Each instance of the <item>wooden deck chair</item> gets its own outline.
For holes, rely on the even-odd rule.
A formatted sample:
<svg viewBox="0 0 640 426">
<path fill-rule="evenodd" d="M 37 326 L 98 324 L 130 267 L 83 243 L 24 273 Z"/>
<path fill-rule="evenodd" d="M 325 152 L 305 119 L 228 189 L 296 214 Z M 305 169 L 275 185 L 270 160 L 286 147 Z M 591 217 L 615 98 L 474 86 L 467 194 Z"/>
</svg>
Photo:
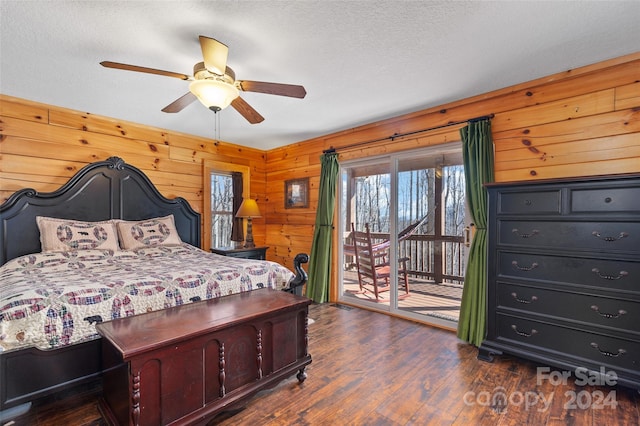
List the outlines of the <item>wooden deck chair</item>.
<svg viewBox="0 0 640 426">
<path fill-rule="evenodd" d="M 433 215 L 433 211 L 426 215 L 416 222 L 411 224 L 407 227 L 402 230 L 398 233 L 398 243 L 414 235 L 420 226 L 428 222 L 428 219 Z M 343 254 L 346 256 L 355 256 L 354 248 L 352 244 L 343 244 Z M 390 240 L 386 240 L 377 243 L 373 245 L 374 250 L 381 250 L 390 247 Z M 346 241 L 352 240 L 350 235 L 346 237 Z M 352 224 L 352 232 L 353 230 L 353 222 Z"/>
<path fill-rule="evenodd" d="M 388 253 L 389 245 L 380 248 L 375 246 L 372 242 L 369 227 L 369 223 L 365 224 L 365 232 L 356 231 L 352 222 L 352 236 L 360 293 L 373 290 L 376 302 L 380 302 L 380 293 L 391 290 L 390 281 L 391 269 L 388 259 Z M 406 263 L 410 259 L 405 257 L 398 260 L 399 269 L 398 274 L 398 280 L 404 283 L 405 293 L 398 298 L 403 299 L 409 296 L 409 286 Z"/>
</svg>

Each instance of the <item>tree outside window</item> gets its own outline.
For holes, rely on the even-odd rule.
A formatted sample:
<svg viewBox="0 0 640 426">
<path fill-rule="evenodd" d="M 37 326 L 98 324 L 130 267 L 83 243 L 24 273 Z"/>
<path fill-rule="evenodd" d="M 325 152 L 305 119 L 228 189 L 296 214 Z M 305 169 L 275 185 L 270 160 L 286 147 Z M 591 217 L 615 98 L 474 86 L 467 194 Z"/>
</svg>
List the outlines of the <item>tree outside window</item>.
<svg viewBox="0 0 640 426">
<path fill-rule="evenodd" d="M 231 239 L 233 219 L 233 185 L 231 173 L 211 173 L 211 247 L 228 247 L 232 245 Z"/>
</svg>

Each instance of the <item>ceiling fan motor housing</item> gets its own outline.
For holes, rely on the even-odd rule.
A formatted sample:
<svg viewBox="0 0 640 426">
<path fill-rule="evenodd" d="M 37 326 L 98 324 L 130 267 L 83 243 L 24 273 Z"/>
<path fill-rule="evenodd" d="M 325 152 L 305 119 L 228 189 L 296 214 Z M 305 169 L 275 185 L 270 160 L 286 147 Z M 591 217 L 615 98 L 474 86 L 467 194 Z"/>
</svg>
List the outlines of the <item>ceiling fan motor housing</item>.
<svg viewBox="0 0 640 426">
<path fill-rule="evenodd" d="M 210 71 L 205 67 L 204 62 L 199 62 L 194 65 L 193 70 L 193 75 L 196 80 L 208 79 L 212 79 L 225 82 L 229 84 L 234 85 L 235 81 L 235 72 L 231 68 L 227 66 L 225 71 L 225 75 L 221 75 L 214 73 Z"/>
<path fill-rule="evenodd" d="M 235 84 L 235 74 L 231 68 L 226 66 L 225 75 L 220 75 L 212 72 L 205 68 L 204 62 L 200 62 L 194 65 L 194 80 L 190 84 L 189 89 L 200 101 L 203 104 L 212 111 L 217 112 L 227 107 L 233 100 L 239 96 L 239 91 Z"/>
</svg>

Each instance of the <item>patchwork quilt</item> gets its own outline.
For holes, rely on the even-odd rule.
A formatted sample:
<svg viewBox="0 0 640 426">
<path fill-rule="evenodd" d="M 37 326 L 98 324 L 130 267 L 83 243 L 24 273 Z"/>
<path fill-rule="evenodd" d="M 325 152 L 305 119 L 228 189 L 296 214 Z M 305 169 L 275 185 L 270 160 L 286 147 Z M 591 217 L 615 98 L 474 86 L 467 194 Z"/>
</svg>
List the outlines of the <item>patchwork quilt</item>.
<svg viewBox="0 0 640 426">
<path fill-rule="evenodd" d="M 155 246 L 123 251 L 89 250 L 37 253 L 13 259 L 0 268 L 0 352 L 34 346 L 41 349 L 52 349 L 98 337 L 95 328 L 96 323 L 235 293 L 266 287 L 280 290 L 295 276 L 290 270 L 274 262 L 227 257 L 203 251 L 187 244 Z"/>
</svg>

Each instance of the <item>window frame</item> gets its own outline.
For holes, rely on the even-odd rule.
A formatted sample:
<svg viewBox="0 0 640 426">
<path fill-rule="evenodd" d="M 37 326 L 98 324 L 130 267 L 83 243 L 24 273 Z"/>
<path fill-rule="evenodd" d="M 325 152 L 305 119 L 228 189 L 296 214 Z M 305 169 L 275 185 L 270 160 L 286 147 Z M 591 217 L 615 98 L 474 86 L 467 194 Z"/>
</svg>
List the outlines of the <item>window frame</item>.
<svg viewBox="0 0 640 426">
<path fill-rule="evenodd" d="M 248 198 L 250 194 L 250 167 L 242 165 L 234 164 L 211 160 L 205 160 L 203 163 L 203 189 L 204 207 L 202 225 L 203 245 L 202 249 L 209 252 L 211 248 L 211 173 L 224 174 L 234 172 L 238 172 L 242 173 L 243 181 L 243 198 Z M 242 225 L 246 227 L 246 222 Z"/>
</svg>

